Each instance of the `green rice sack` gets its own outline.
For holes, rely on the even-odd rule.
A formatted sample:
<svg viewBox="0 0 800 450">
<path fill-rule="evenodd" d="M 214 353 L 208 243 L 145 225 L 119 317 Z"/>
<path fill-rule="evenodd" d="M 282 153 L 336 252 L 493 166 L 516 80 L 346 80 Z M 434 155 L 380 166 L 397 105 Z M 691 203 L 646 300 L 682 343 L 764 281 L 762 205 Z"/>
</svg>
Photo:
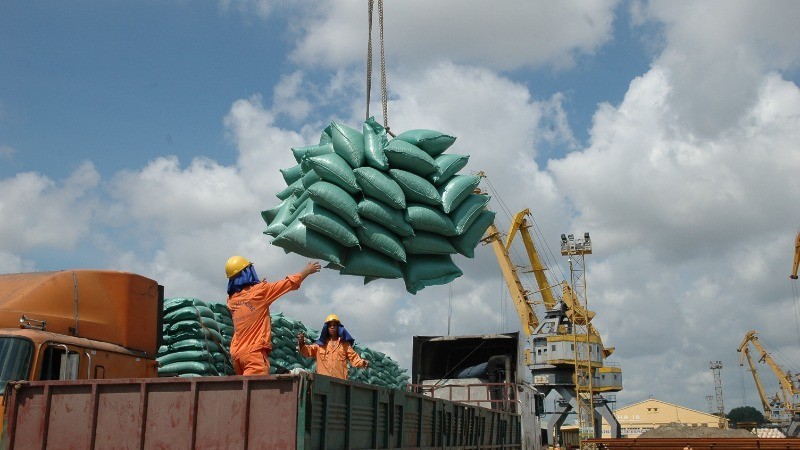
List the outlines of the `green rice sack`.
<svg viewBox="0 0 800 450">
<path fill-rule="evenodd" d="M 335 152 L 345 160 L 349 164 L 351 168 L 356 168 L 360 167 L 364 164 L 365 160 L 364 139 L 362 133 L 341 123 L 331 122 L 330 133 L 333 147 Z"/>
<path fill-rule="evenodd" d="M 475 248 L 482 238 L 489 226 L 493 223 L 496 213 L 492 211 L 483 210 L 468 228 L 461 234 L 457 236 L 451 237 L 449 239 L 455 250 L 459 253 L 469 258 L 473 258 Z"/>
<path fill-rule="evenodd" d="M 397 169 L 390 169 L 389 174 L 397 183 L 403 191 L 407 202 L 416 202 L 434 206 L 440 206 L 442 202 L 441 196 L 435 187 L 428 181 L 422 177 L 408 171 Z"/>
<path fill-rule="evenodd" d="M 427 286 L 447 284 L 464 273 L 455 265 L 449 255 L 408 255 L 408 261 L 402 267 L 403 276 L 406 286 L 407 291 L 412 294 L 416 294 L 420 290 Z"/>
<path fill-rule="evenodd" d="M 402 237 L 414 235 L 414 231 L 410 224 L 405 221 L 405 216 L 401 210 L 395 209 L 384 203 L 378 200 L 366 197 L 358 203 L 358 210 L 359 216 L 365 219 L 371 220 L 387 228 L 397 235 Z"/>
<path fill-rule="evenodd" d="M 387 142 L 387 133 L 384 127 L 376 122 L 372 116 L 363 123 L 363 133 L 365 152 L 365 161 L 368 166 L 384 171 L 389 169 L 388 160 L 383 150 Z"/>
<path fill-rule="evenodd" d="M 434 158 L 444 152 L 455 142 L 456 138 L 452 136 L 434 130 L 422 129 L 415 129 L 406 131 L 398 135 L 396 139 L 408 142 L 418 147 Z"/>
<path fill-rule="evenodd" d="M 364 195 L 381 201 L 395 209 L 402 210 L 406 208 L 406 199 L 403 191 L 399 184 L 386 174 L 372 167 L 361 167 L 353 170 L 356 179 Z"/>
</svg>

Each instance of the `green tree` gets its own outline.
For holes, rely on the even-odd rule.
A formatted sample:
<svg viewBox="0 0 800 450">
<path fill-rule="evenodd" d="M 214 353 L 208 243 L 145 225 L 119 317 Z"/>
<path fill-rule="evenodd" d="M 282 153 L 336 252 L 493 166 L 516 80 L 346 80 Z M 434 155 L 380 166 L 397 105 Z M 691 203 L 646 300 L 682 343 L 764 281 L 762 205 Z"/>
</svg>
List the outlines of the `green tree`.
<svg viewBox="0 0 800 450">
<path fill-rule="evenodd" d="M 733 408 L 727 415 L 727 417 L 731 423 L 731 425 L 735 425 L 739 423 L 744 423 L 746 422 L 755 423 L 760 426 L 766 423 L 766 420 L 763 414 L 755 408 L 751 406 L 743 406 L 741 407 Z"/>
</svg>

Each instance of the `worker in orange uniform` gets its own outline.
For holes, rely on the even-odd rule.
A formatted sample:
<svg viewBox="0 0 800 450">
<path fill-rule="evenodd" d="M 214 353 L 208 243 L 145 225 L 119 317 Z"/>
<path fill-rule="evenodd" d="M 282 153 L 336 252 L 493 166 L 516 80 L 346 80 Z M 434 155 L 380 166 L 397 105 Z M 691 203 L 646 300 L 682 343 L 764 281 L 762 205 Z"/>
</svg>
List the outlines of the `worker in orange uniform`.
<svg viewBox="0 0 800 450">
<path fill-rule="evenodd" d="M 369 364 L 367 360 L 361 358 L 353 349 L 354 339 L 341 323 L 337 315 L 331 314 L 326 317 L 319 339 L 314 343 L 307 346 L 303 332 L 298 335 L 298 345 L 301 355 L 316 358 L 316 373 L 342 379 L 348 379 L 347 360 L 353 367 L 362 368 L 368 368 Z"/>
<path fill-rule="evenodd" d="M 286 277 L 282 280 L 274 282 L 259 279 L 252 264 L 242 256 L 233 256 L 226 262 L 226 274 L 228 278 L 228 296 L 227 305 L 231 312 L 234 324 L 234 334 L 231 342 L 230 351 L 234 370 L 237 375 L 268 375 L 270 366 L 268 356 L 272 349 L 271 338 L 271 330 L 270 305 L 280 297 L 289 292 L 298 289 L 305 278 L 312 274 L 320 271 L 321 267 L 318 262 L 309 262 L 301 272 Z"/>
</svg>

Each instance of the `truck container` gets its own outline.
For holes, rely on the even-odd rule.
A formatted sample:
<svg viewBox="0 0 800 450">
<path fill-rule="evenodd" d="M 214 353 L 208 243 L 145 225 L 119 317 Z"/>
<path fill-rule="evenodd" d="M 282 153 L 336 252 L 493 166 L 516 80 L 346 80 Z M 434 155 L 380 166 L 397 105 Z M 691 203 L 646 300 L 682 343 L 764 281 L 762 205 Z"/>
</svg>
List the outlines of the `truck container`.
<svg viewBox="0 0 800 450">
<path fill-rule="evenodd" d="M 521 424 L 517 414 L 430 397 L 402 390 L 384 388 L 307 373 L 251 377 L 215 377 L 15 382 L 7 384 L 2 448 L 11 449 L 73 448 L 78 449 L 114 448 L 229 449 L 381 449 L 385 448 L 502 449 L 520 449 Z"/>
</svg>

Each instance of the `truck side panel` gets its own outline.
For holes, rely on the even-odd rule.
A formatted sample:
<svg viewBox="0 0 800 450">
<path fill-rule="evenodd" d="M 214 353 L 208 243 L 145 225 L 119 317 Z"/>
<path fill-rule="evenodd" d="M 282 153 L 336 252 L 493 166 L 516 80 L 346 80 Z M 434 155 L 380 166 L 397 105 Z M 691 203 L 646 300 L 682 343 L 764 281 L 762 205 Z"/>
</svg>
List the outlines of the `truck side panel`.
<svg viewBox="0 0 800 450">
<path fill-rule="evenodd" d="M 239 378 L 206 377 L 194 379 L 153 379 L 95 380 L 60 382 L 38 382 L 11 388 L 2 447 L 19 449 L 38 448 L 240 448 L 296 448 L 299 389 L 302 383 L 292 378 L 251 380 Z"/>
<path fill-rule="evenodd" d="M 520 448 L 521 433 L 519 416 L 407 392 L 340 380 L 317 375 L 280 375 L 276 376 L 93 380 L 10 383 L 7 391 L 2 448 L 26 449 L 33 448 L 161 448 L 298 449 L 457 448 Z"/>
<path fill-rule="evenodd" d="M 520 449 L 521 429 L 520 417 L 517 415 L 407 392 L 316 376 L 314 380 L 309 428 L 305 448 L 320 449 L 335 449 L 348 448 L 363 449 L 386 448 L 490 448 L 494 445 Z"/>
</svg>

